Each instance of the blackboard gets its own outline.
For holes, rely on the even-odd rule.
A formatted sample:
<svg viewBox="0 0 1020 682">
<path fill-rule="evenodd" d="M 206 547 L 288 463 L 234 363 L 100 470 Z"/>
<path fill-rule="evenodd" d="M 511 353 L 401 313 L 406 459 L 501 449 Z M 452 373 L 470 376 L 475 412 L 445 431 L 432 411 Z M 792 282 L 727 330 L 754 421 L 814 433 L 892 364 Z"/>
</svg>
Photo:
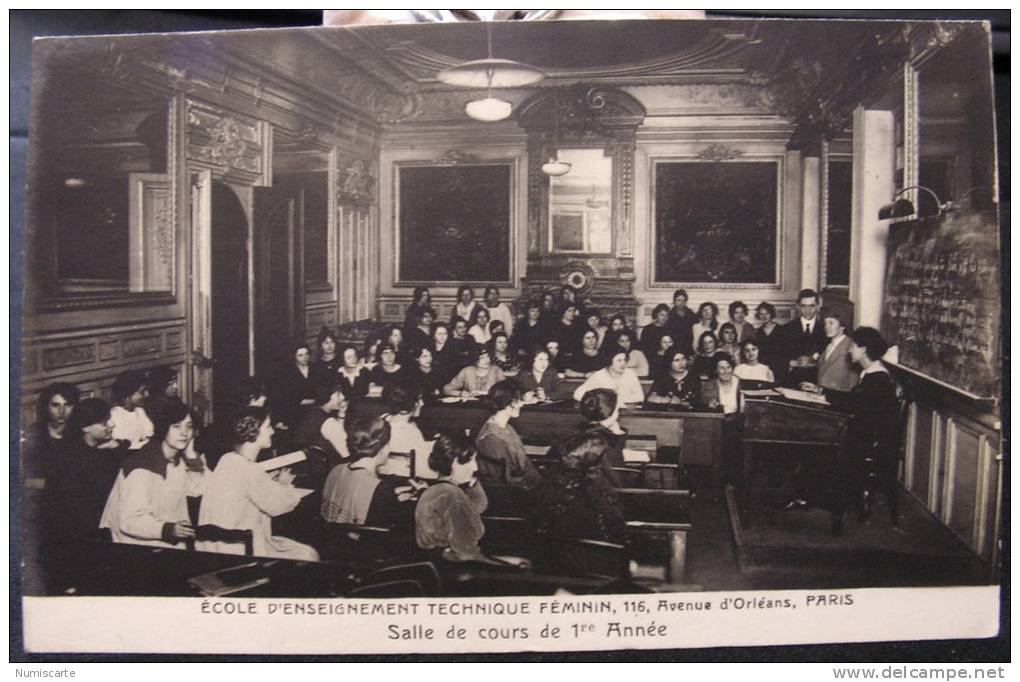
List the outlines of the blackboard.
<svg viewBox="0 0 1020 682">
<path fill-rule="evenodd" d="M 1000 257 L 997 219 L 994 213 L 960 212 L 894 226 L 890 230 L 882 330 L 887 339 L 899 346 L 899 363 L 940 381 L 983 398 L 997 398 L 1001 388 L 1000 351 L 1001 304 L 1000 295 Z"/>
<path fill-rule="evenodd" d="M 511 164 L 495 164 L 464 164 L 453 166 L 398 166 L 399 205 L 398 220 L 399 250 L 398 283 L 481 282 L 510 282 L 511 188 Z"/>
<path fill-rule="evenodd" d="M 655 282 L 770 284 L 778 282 L 776 251 L 777 238 L 778 164 L 774 162 L 660 162 L 655 164 Z"/>
</svg>

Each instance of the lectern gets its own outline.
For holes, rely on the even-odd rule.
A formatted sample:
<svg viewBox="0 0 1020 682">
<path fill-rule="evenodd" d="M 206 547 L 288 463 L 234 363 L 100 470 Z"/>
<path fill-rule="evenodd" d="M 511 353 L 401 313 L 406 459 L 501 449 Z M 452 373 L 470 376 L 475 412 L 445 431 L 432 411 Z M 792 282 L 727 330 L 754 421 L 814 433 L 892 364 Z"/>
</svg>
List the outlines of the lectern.
<svg viewBox="0 0 1020 682">
<path fill-rule="evenodd" d="M 751 526 L 760 510 L 760 457 L 761 447 L 767 445 L 771 456 L 777 459 L 796 458 L 802 462 L 803 473 L 811 473 L 805 479 L 809 501 L 831 511 L 833 535 L 842 534 L 844 518 L 853 483 L 852 470 L 847 454 L 847 434 L 850 415 L 825 407 L 796 402 L 778 397 L 751 397 L 744 395 L 744 414 L 742 474 L 739 486 L 742 523 L 746 528 Z"/>
</svg>

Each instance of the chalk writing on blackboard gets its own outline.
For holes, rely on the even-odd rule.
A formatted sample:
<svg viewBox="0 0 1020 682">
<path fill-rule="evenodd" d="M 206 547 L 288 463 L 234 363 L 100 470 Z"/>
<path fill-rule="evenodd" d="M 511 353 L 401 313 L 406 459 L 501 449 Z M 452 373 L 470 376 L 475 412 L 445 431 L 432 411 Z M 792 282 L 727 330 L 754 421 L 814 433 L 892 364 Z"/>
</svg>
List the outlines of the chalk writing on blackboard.
<svg viewBox="0 0 1020 682">
<path fill-rule="evenodd" d="M 985 397 L 997 397 L 1000 389 L 999 342 L 1001 319 L 999 287 L 999 252 L 995 214 L 961 212 L 895 227 L 890 231 L 889 250 L 882 325 L 884 334 L 900 348 L 899 363 L 970 393 Z"/>
</svg>

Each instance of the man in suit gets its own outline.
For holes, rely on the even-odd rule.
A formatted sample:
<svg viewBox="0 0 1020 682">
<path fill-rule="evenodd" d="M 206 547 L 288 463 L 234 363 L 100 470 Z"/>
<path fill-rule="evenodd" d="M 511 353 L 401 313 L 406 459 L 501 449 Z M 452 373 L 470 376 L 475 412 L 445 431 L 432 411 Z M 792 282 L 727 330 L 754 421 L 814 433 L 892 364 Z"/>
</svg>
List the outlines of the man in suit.
<svg viewBox="0 0 1020 682">
<path fill-rule="evenodd" d="M 817 378 L 817 363 L 821 353 L 826 347 L 828 342 L 822 321 L 818 318 L 819 300 L 818 294 L 812 289 L 802 289 L 798 295 L 798 317 L 781 327 L 777 341 L 777 350 L 782 356 L 779 371 L 785 373 L 785 377 L 776 376 L 778 382 L 786 385 L 795 386 L 804 381 L 811 381 Z"/>
<path fill-rule="evenodd" d="M 829 340 L 828 344 L 821 353 L 818 360 L 818 372 L 816 384 L 824 388 L 842 391 L 849 391 L 856 385 L 859 373 L 854 370 L 849 354 L 851 340 L 845 333 L 845 327 L 837 312 L 829 311 L 822 315 L 824 329 L 826 336 Z"/>
</svg>

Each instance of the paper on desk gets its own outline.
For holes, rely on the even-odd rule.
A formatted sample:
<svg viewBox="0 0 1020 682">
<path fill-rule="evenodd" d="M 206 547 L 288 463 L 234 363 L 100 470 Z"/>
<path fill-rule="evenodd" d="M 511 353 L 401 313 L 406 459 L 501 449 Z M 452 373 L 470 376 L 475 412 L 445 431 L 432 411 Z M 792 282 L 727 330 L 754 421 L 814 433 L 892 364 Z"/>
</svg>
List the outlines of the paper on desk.
<svg viewBox="0 0 1020 682">
<path fill-rule="evenodd" d="M 456 403 L 467 402 L 477 400 L 473 397 L 447 396 L 440 399 L 440 402 L 445 403 Z"/>
<path fill-rule="evenodd" d="M 649 452 L 645 450 L 623 448 L 622 451 L 624 462 L 631 463 L 649 463 L 651 460 Z"/>
<path fill-rule="evenodd" d="M 769 397 L 780 395 L 779 391 L 772 389 L 747 389 L 741 391 L 745 396 L 754 398 Z"/>
<path fill-rule="evenodd" d="M 799 390 L 780 387 L 776 389 L 784 398 L 821 405 L 828 406 L 830 403 L 824 396 Z"/>
</svg>

